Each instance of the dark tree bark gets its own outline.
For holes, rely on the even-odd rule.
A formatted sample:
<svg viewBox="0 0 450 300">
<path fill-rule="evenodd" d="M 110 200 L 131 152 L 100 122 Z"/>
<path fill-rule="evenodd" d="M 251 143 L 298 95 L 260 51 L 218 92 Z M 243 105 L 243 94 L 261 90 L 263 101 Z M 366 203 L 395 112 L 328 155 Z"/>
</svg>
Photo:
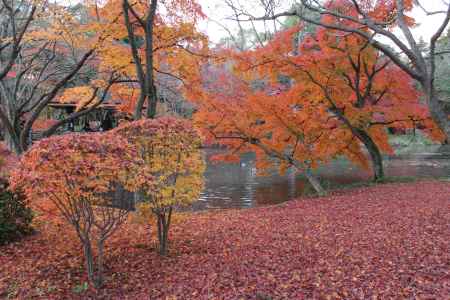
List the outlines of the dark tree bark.
<svg viewBox="0 0 450 300">
<path fill-rule="evenodd" d="M 26 150 L 29 147 L 28 138 L 30 135 L 32 127 L 34 123 L 38 118 L 41 113 L 48 105 L 58 94 L 61 89 L 77 74 L 94 52 L 94 49 L 91 49 L 83 55 L 81 59 L 75 66 L 72 71 L 55 84 L 51 91 L 42 95 L 38 100 L 37 104 L 33 110 L 32 110 L 30 118 L 28 118 L 21 133 L 20 138 L 20 142 L 22 149 Z"/>
<path fill-rule="evenodd" d="M 169 232 L 172 214 L 173 209 L 171 205 L 170 207 L 159 208 L 152 210 L 157 217 L 157 226 L 159 246 L 159 254 L 162 256 L 167 256 L 168 252 L 168 242 Z"/>
<path fill-rule="evenodd" d="M 156 114 L 157 99 L 154 76 L 153 69 L 154 69 L 153 58 L 154 49 L 153 48 L 153 42 L 154 22 L 157 6 L 157 0 L 152 0 L 145 17 L 140 17 L 127 0 L 123 0 L 123 6 L 125 25 L 127 29 L 131 51 L 136 70 L 138 82 L 140 89 L 140 94 L 134 112 L 134 119 L 136 120 L 142 118 L 142 112 L 145 102 L 147 102 L 147 107 L 146 118 L 154 118 Z M 145 50 L 145 63 L 143 63 L 139 55 L 138 49 L 138 45 L 134 29 L 136 25 L 140 26 L 144 30 Z M 130 14 L 137 20 L 137 24 L 131 23 Z"/>
<path fill-rule="evenodd" d="M 0 29 L 0 119 L 8 147 L 18 156 L 30 147 L 32 127 L 41 114 L 65 87 L 72 82 L 93 55 L 95 50 L 91 49 L 79 56 L 73 48 L 74 57 L 62 59 L 57 42 L 53 41 L 28 40 L 23 38 L 28 31 L 38 29 L 41 25 L 35 12 L 48 9 L 48 3 L 42 2 L 33 3 L 23 0 L 16 1 L 0 0 L 0 7 L 1 16 Z M 64 46 L 71 47 L 71 45 L 65 44 Z M 53 129 L 47 133 L 52 134 Z"/>
<path fill-rule="evenodd" d="M 379 148 L 373 140 L 371 136 L 364 130 L 356 127 L 352 125 L 350 121 L 340 112 L 335 110 L 335 114 L 338 118 L 340 120 L 349 128 L 354 136 L 363 144 L 367 151 L 368 151 L 372 166 L 372 173 L 373 181 L 377 182 L 384 180 L 384 172 L 383 159 Z"/>
<path fill-rule="evenodd" d="M 354 129 L 355 133 L 358 138 L 364 145 L 368 152 L 371 159 L 372 164 L 373 176 L 373 180 L 376 182 L 384 180 L 384 174 L 383 159 L 378 147 L 371 137 L 366 131 L 359 129 Z"/>
<path fill-rule="evenodd" d="M 95 278 L 94 261 L 93 253 L 90 241 L 89 240 L 87 241 L 83 241 L 83 247 L 85 259 L 86 268 L 88 276 L 88 280 L 91 282 L 96 282 Z"/>
</svg>

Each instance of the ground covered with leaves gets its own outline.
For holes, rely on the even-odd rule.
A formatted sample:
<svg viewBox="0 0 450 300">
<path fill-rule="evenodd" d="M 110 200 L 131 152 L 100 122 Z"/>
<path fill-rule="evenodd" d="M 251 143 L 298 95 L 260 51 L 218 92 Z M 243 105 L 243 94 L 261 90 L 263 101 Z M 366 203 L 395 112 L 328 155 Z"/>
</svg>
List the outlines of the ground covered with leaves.
<svg viewBox="0 0 450 300">
<path fill-rule="evenodd" d="M 450 299 L 450 182 L 419 182 L 404 184 L 392 184 L 339 192 L 325 198 L 302 199 L 275 206 L 254 209 L 196 213 L 178 217 L 172 228 L 171 252 L 168 258 L 160 258 L 153 249 L 155 242 L 150 239 L 150 227 L 131 221 L 108 243 L 107 282 L 103 289 L 96 291 L 86 285 L 82 262 L 80 246 L 65 225 L 56 226 L 45 222 L 38 223 L 38 233 L 20 242 L 0 248 L 0 297 L 18 298 L 147 299 L 409 299 Z"/>
</svg>

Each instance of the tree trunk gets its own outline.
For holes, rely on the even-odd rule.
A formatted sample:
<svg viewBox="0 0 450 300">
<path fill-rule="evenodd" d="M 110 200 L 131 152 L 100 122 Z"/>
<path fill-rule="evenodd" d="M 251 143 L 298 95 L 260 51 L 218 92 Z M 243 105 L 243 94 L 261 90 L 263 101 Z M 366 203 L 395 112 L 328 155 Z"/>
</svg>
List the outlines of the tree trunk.
<svg viewBox="0 0 450 300">
<path fill-rule="evenodd" d="M 372 164 L 373 176 L 373 180 L 376 182 L 384 180 L 384 174 L 383 159 L 378 147 L 371 137 L 363 130 L 354 128 L 354 130 L 358 139 L 363 143 L 367 150 L 371 159 Z"/>
<path fill-rule="evenodd" d="M 9 132 L 8 130 L 4 129 L 3 131 L 6 147 L 12 152 L 17 155 L 21 155 L 23 152 L 23 150 L 20 144 L 19 135 L 14 133 Z"/>
<path fill-rule="evenodd" d="M 142 113 L 143 105 L 146 99 L 146 93 L 145 91 L 146 89 L 144 85 L 141 85 L 141 89 L 138 101 L 137 101 L 134 113 L 134 120 L 138 120 L 141 119 L 142 115 Z"/>
<path fill-rule="evenodd" d="M 313 187 L 319 196 L 324 196 L 327 194 L 325 190 L 320 183 L 320 182 L 313 174 L 309 166 L 303 163 L 298 161 L 294 158 L 289 155 L 285 154 L 281 154 L 273 150 L 266 146 L 256 139 L 250 139 L 250 143 L 258 146 L 268 155 L 275 158 L 289 162 L 293 166 L 299 171 L 304 172 L 309 182 Z"/>
<path fill-rule="evenodd" d="M 147 116 L 147 118 L 153 119 L 156 117 L 157 101 L 158 101 L 157 92 L 155 85 L 153 83 L 153 88 L 151 89 L 151 93 L 148 97 Z"/>
<path fill-rule="evenodd" d="M 84 254 L 85 258 L 86 267 L 88 275 L 88 280 L 93 283 L 95 284 L 94 269 L 94 264 L 93 253 L 90 241 L 89 242 L 89 239 L 83 241 Z"/>
<path fill-rule="evenodd" d="M 442 131 L 445 134 L 447 143 L 449 140 L 450 142 L 450 120 L 448 115 L 449 114 L 445 112 L 444 107 L 440 102 L 441 102 L 439 98 L 432 93 L 429 94 L 431 94 L 428 98 L 428 104 L 431 116 L 437 125 Z"/>
<path fill-rule="evenodd" d="M 103 273 L 104 267 L 103 263 L 104 247 L 104 239 L 102 238 L 98 240 L 97 245 L 98 249 L 97 264 L 97 275 L 94 282 L 94 286 L 97 288 L 102 286 L 103 282 Z"/>
<path fill-rule="evenodd" d="M 158 237 L 159 245 L 159 254 L 162 256 L 166 256 L 168 252 L 168 238 L 171 219 L 172 213 L 172 207 L 169 207 L 167 212 L 167 208 L 159 209 L 156 210 L 157 220 Z"/>
<path fill-rule="evenodd" d="M 325 190 L 322 186 L 320 182 L 316 176 L 314 175 L 310 169 L 308 169 L 305 171 L 305 175 L 309 182 L 313 187 L 319 196 L 326 196 L 326 194 L 327 194 Z"/>
<path fill-rule="evenodd" d="M 147 100 L 148 104 L 147 109 L 147 118 L 155 118 L 156 112 L 157 99 L 153 69 L 154 65 L 154 42 L 153 38 L 154 28 L 154 21 L 156 13 L 157 8 L 158 0 L 151 0 L 150 7 L 147 18 L 145 21 L 145 29 L 144 27 L 146 47 L 145 52 L 146 61 L 145 70 L 146 74 L 145 79 L 146 79 L 147 95 Z"/>
<path fill-rule="evenodd" d="M 333 112 L 338 118 L 340 120 L 350 129 L 352 133 L 365 147 L 369 153 L 372 164 L 373 175 L 373 179 L 375 182 L 384 180 L 384 174 L 383 161 L 382 156 L 377 145 L 366 131 L 358 128 L 352 125 L 352 123 L 348 120 L 344 114 L 335 108 L 333 108 Z"/>
<path fill-rule="evenodd" d="M 1 127 L 6 146 L 9 150 L 17 155 L 23 154 L 24 150 L 21 146 L 20 139 L 20 127 L 16 118 L 16 122 L 12 121 L 11 113 L 7 113 L 10 110 L 1 105 L 0 110 L 0 115 Z"/>
</svg>

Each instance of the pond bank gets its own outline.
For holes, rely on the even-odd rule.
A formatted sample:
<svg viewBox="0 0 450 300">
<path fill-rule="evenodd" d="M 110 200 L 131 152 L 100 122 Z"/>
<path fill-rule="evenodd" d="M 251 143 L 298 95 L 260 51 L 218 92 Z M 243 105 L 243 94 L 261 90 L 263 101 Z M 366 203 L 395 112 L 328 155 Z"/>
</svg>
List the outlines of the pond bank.
<svg viewBox="0 0 450 300">
<path fill-rule="evenodd" d="M 423 298 L 446 299 L 450 293 L 450 182 L 424 181 L 421 182 L 387 184 L 334 192 L 328 197 L 291 201 L 278 205 L 243 210 L 209 211 L 179 216 L 173 224 L 169 257 L 160 259 L 153 249 L 154 241 L 149 242 L 149 227 L 130 222 L 112 238 L 107 248 L 107 282 L 104 289 L 97 291 L 79 288 L 85 280 L 80 258 L 81 252 L 75 241 L 62 226 L 49 228 L 23 241 L 0 249 L 0 297 L 8 293 L 14 298 L 36 297 L 43 299 L 59 298 L 72 299 L 272 299 L 314 299 Z"/>
<path fill-rule="evenodd" d="M 206 184 L 199 201 L 191 208 L 195 210 L 204 210 L 230 208 L 243 208 L 256 207 L 280 203 L 310 194 L 315 192 L 301 174 L 296 174 L 294 170 L 288 170 L 286 174 L 280 175 L 277 169 L 269 170 L 265 176 L 258 176 L 253 154 L 242 155 L 240 163 L 208 163 L 205 175 Z M 434 154 L 428 158 L 414 157 L 414 153 L 409 153 L 404 158 L 392 157 L 384 159 L 386 177 L 394 178 L 437 178 L 450 176 L 450 159 L 442 159 Z M 343 159 L 339 159 L 319 167 L 316 173 L 321 180 L 324 187 L 328 190 L 362 185 L 371 181 L 372 174 L 370 170 L 365 170 Z M 214 150 L 208 149 L 208 156 L 220 153 L 221 150 Z M 429 152 L 434 153 L 436 149 L 428 147 Z"/>
</svg>

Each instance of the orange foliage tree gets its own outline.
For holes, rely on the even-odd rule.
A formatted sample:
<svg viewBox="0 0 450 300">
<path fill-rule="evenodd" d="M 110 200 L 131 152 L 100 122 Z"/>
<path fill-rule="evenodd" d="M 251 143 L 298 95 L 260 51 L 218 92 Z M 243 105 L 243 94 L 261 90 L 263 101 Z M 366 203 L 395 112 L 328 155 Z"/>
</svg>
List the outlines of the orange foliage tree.
<svg viewBox="0 0 450 300">
<path fill-rule="evenodd" d="M 330 114 L 338 119 L 343 126 L 347 127 L 362 144 L 369 154 L 372 165 L 374 180 L 382 180 L 384 176 L 382 153 L 394 154 L 389 144 L 387 133 L 387 127 L 394 127 L 402 130 L 415 128 L 419 126 L 424 127 L 431 138 L 438 140 L 443 138 L 442 133 L 432 120 L 426 106 L 420 102 L 420 95 L 415 86 L 415 82 L 402 70 L 363 39 L 355 35 L 348 35 L 325 29 L 320 29 L 316 35 L 317 42 L 310 39 L 302 44 L 300 50 L 302 54 L 298 61 L 293 64 L 293 71 L 299 71 L 306 76 L 303 81 L 308 89 L 315 90 L 315 94 L 311 94 L 312 98 L 327 106 Z"/>
<path fill-rule="evenodd" d="M 435 83 L 437 59 L 442 53 L 437 48 L 437 42 L 450 23 L 450 4 L 445 1 L 397 0 L 332 0 L 326 1 L 300 0 L 299 5 L 285 11 L 277 11 L 271 8 L 276 7 L 276 1 L 269 0 L 263 5 L 266 12 L 264 16 L 254 16 L 250 13 L 240 12 L 251 20 L 273 20 L 283 17 L 297 17 L 302 21 L 346 34 L 357 35 L 382 53 L 413 79 L 417 81 L 424 95 L 431 115 L 434 121 L 448 140 L 450 139 L 450 120 L 449 115 L 445 108 L 445 103 L 439 94 Z M 443 17 L 436 24 L 436 28 L 427 41 L 429 45 L 428 49 L 420 48 L 420 41 L 417 35 L 412 30 L 417 23 L 412 16 L 411 12 L 414 8 L 422 11 L 428 16 L 439 16 Z M 437 10 L 427 11 L 428 4 L 438 2 Z M 314 13 L 325 17 L 319 20 L 313 18 Z"/>
<path fill-rule="evenodd" d="M 73 134 L 53 137 L 41 140 L 34 145 L 22 156 L 19 166 L 11 175 L 11 188 L 16 189 L 22 189 L 34 208 L 43 212 L 57 214 L 73 227 L 83 246 L 87 272 L 89 280 L 97 287 L 103 283 L 103 261 L 104 243 L 126 219 L 127 210 L 122 209 L 112 202 L 109 192 L 117 184 L 123 184 L 128 190 L 133 190 L 139 180 L 143 182 L 152 181 L 151 176 L 139 173 L 143 176 L 134 175 L 132 181 L 128 174 L 132 173 L 137 174 L 141 161 L 137 159 L 137 154 L 134 148 L 125 140 L 117 136 L 109 136 L 98 134 Z M 97 247 L 97 258 L 95 263 L 93 246 Z"/>
<path fill-rule="evenodd" d="M 201 143 L 199 136 L 189 121 L 168 117 L 154 119 L 146 119 L 124 124 L 113 130 L 108 134 L 112 136 L 121 136 L 137 147 L 139 156 L 145 163 L 139 173 L 144 173 L 152 177 L 153 181 L 143 182 L 139 187 L 139 191 L 143 197 L 140 207 L 142 209 L 150 209 L 156 217 L 160 255 L 166 255 L 168 248 L 168 239 L 173 207 L 181 205 L 188 205 L 197 200 L 203 187 L 203 174 L 205 166 L 202 153 L 200 149 Z"/>
<path fill-rule="evenodd" d="M 309 170 L 320 162 L 325 162 L 334 157 L 343 155 L 365 167 L 369 166 L 363 150 L 368 151 L 373 166 L 374 180 L 382 180 L 384 176 L 381 152 L 392 153 L 386 130 L 386 126 L 412 128 L 419 124 L 428 126 L 433 137 L 438 138 L 442 137 L 430 118 L 427 110 L 419 101 L 419 96 L 410 77 L 384 57 L 362 38 L 354 34 L 344 34 L 324 28 L 299 43 L 295 40 L 300 28 L 294 27 L 279 34 L 264 47 L 229 56 L 232 62 L 226 67 L 214 71 L 219 73 L 216 83 L 207 81 L 197 94 L 200 110 L 196 117 L 198 123 L 206 129 L 210 136 L 229 146 L 238 153 L 250 150 L 280 159 L 282 168 L 286 164 L 301 170 Z M 311 182 L 318 192 L 324 192 L 310 175 Z"/>
<path fill-rule="evenodd" d="M 234 75 L 225 67 L 212 66 L 205 72 L 210 79 L 205 82 L 200 90 L 195 90 L 195 97 L 198 110 L 194 117 L 194 121 L 202 130 L 206 138 L 206 143 L 219 143 L 228 147 L 230 153 L 217 158 L 232 161 L 239 160 L 239 154 L 251 151 L 256 154 L 256 165 L 258 169 L 263 170 L 271 166 L 275 158 L 279 163 L 280 171 L 284 171 L 288 167 L 293 166 L 299 171 L 304 172 L 309 181 L 319 194 L 325 193 L 318 179 L 312 174 L 312 170 L 321 162 L 327 161 L 332 157 L 356 146 L 347 132 L 342 130 L 329 131 L 330 125 L 325 114 L 310 106 L 301 110 L 297 108 L 298 100 L 293 97 L 280 97 L 272 94 L 277 90 L 255 92 L 247 82 Z M 333 142 L 337 148 L 329 147 Z"/>
<path fill-rule="evenodd" d="M 269 73 L 269 84 L 277 84 L 281 75 L 289 78 L 290 89 L 296 89 L 297 95 L 291 93 L 290 95 L 298 98 L 307 97 L 309 102 L 326 108 L 325 113 L 339 121 L 337 125 L 346 127 L 362 143 L 369 154 L 373 167 L 374 180 L 381 180 L 384 176 L 381 152 L 393 153 L 388 143 L 386 128 L 388 126 L 406 129 L 420 125 L 426 127 L 433 138 L 440 139 L 442 135 L 431 119 L 425 105 L 419 103 L 419 94 L 409 76 L 359 36 L 344 34 L 327 29 L 319 29 L 315 34 L 304 39 L 298 47 L 294 42 L 300 28 L 296 27 L 281 33 L 266 47 L 240 56 L 244 58 L 238 67 L 239 71 L 262 77 Z M 283 93 L 278 97 L 287 97 Z M 362 157 L 361 153 L 357 156 Z"/>
</svg>

